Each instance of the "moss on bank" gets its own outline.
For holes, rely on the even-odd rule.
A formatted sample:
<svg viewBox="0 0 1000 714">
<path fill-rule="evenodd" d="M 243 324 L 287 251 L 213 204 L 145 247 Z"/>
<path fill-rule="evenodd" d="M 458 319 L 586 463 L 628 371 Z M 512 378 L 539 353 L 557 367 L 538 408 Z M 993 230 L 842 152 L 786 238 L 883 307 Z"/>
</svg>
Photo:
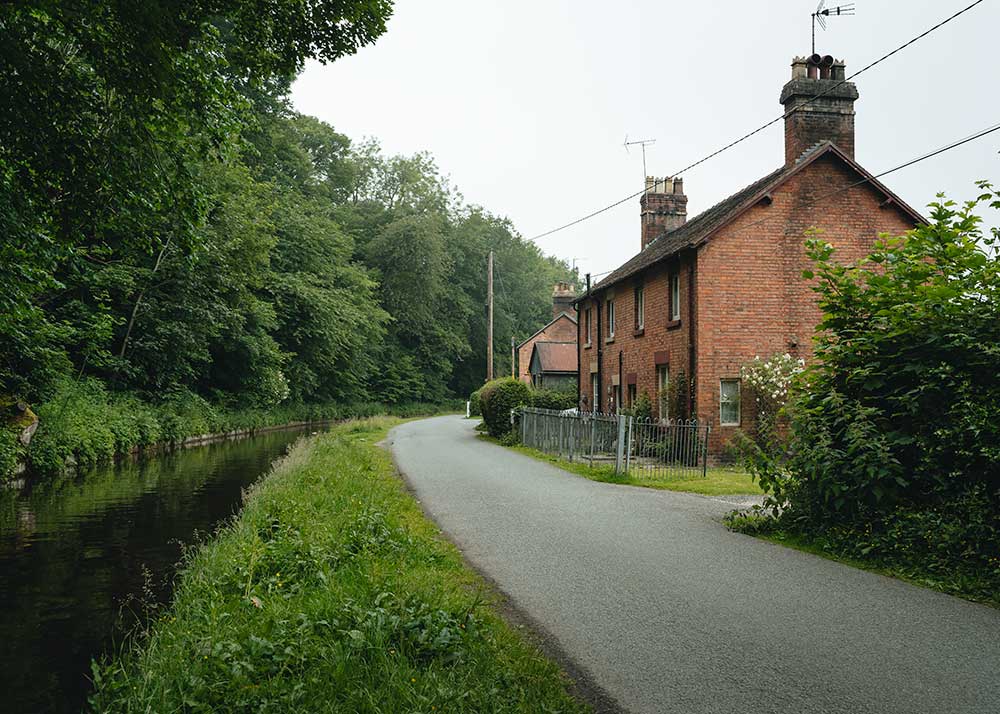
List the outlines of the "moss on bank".
<svg viewBox="0 0 1000 714">
<path fill-rule="evenodd" d="M 396 476 L 389 455 L 375 446 L 395 420 L 380 419 L 348 424 L 300 442 L 248 494 L 242 513 L 210 543 L 196 551 L 183 569 L 172 606 L 123 655 L 94 667 L 96 688 L 90 705 L 101 712 L 177 711 L 204 712 L 459 712 L 586 711 L 567 692 L 567 683 L 559 671 L 498 616 L 483 582 L 465 567 L 456 548 L 443 541 Z"/>
</svg>

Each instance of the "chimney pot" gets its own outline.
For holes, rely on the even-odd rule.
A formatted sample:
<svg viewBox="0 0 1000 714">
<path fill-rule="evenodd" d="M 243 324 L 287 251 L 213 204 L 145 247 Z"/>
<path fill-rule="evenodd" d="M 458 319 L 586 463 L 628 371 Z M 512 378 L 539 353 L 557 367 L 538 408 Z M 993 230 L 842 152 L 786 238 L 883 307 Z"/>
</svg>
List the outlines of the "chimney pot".
<svg viewBox="0 0 1000 714">
<path fill-rule="evenodd" d="M 854 115 L 854 103 L 858 96 L 857 87 L 851 82 L 845 81 L 846 71 L 845 63 L 828 55 L 822 56 L 814 54 L 806 59 L 794 58 L 792 65 L 792 77 L 783 88 L 780 99 L 785 108 L 785 153 L 786 165 L 792 165 L 809 149 L 825 141 L 829 141 L 853 159 L 855 146 Z M 802 77 L 803 64 L 807 75 Z"/>
<path fill-rule="evenodd" d="M 647 177 L 647 190 L 640 199 L 641 215 L 641 248 L 643 249 L 662 233 L 679 228 L 686 220 L 686 210 L 687 198 L 683 190 L 683 179 L 671 177 L 656 178 Z"/>
</svg>

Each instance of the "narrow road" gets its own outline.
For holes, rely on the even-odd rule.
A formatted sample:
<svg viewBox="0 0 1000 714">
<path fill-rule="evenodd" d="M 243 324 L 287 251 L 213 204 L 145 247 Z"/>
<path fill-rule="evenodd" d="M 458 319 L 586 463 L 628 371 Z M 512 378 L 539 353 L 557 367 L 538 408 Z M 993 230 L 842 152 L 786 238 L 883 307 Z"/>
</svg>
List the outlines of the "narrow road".
<svg viewBox="0 0 1000 714">
<path fill-rule="evenodd" d="M 732 506 L 711 498 L 593 482 L 476 438 L 471 420 L 443 417 L 404 424 L 391 431 L 390 440 L 397 463 L 429 514 L 481 572 L 494 581 L 516 608 L 530 617 L 573 664 L 623 708 L 634 713 L 770 712 L 863 714 L 869 712 L 1000 713 L 1000 611 L 727 531 L 719 520 Z"/>
</svg>

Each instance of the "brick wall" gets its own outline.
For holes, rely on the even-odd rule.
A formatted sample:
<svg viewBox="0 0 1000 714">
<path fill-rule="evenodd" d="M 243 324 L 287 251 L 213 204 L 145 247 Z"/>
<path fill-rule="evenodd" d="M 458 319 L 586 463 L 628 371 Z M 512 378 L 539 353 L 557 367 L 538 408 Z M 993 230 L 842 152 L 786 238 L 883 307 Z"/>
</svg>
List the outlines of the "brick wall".
<svg viewBox="0 0 1000 714">
<path fill-rule="evenodd" d="M 531 385 L 530 366 L 530 360 L 534 344 L 539 341 L 560 342 L 576 342 L 577 326 L 571 318 L 564 314 L 552 322 L 537 334 L 533 336 L 519 347 L 517 351 L 517 360 L 518 380 Z"/>
<path fill-rule="evenodd" d="M 591 317 L 591 344 L 586 344 L 587 336 L 582 328 L 579 347 L 581 371 L 580 394 L 588 396 L 588 409 L 592 408 L 591 399 L 591 366 L 598 357 L 598 347 L 601 346 L 601 411 L 610 411 L 610 398 L 615 379 L 619 374 L 619 353 L 622 365 L 620 375 L 622 399 L 627 400 L 629 378 L 634 376 L 637 396 L 645 392 L 656 403 L 658 389 L 656 369 L 657 358 L 668 364 L 671 376 L 684 372 L 690 376 L 689 355 L 689 321 L 687 303 L 690 294 L 688 260 L 684 258 L 657 265 L 642 275 L 614 286 L 612 291 L 603 291 L 597 296 L 600 301 L 602 334 L 598 345 L 594 312 Z M 669 274 L 679 270 L 682 315 L 679 321 L 671 321 L 669 306 Z M 642 283 L 644 292 L 644 327 L 640 332 L 635 329 L 635 286 Z M 606 302 L 609 298 L 615 300 L 616 326 L 614 338 L 609 341 L 607 335 Z M 579 315 L 583 326 L 583 310 L 590 308 L 596 311 L 595 300 L 581 301 Z"/>
<path fill-rule="evenodd" d="M 836 260 L 851 262 L 865 255 L 881 231 L 898 235 L 912 227 L 912 220 L 895 205 L 882 206 L 883 195 L 868 185 L 856 186 L 826 200 L 822 198 L 858 180 L 858 176 L 829 154 L 817 160 L 773 192 L 773 204 L 754 207 L 720 231 L 699 249 L 697 291 L 699 318 L 697 329 L 697 416 L 713 425 L 709 451 L 717 456 L 738 428 L 719 426 L 719 380 L 739 376 L 740 365 L 758 355 L 763 358 L 785 352 L 808 359 L 812 353 L 812 336 L 821 316 L 809 284 L 801 278 L 801 272 L 811 266 L 804 251 L 805 232 L 812 226 L 823 230 L 822 237 L 836 247 Z M 744 390 L 742 401 L 744 427 L 752 414 L 750 394 Z"/>
<path fill-rule="evenodd" d="M 771 203 L 761 203 L 721 229 L 696 251 L 673 257 L 580 303 L 580 396 L 587 395 L 590 410 L 591 368 L 601 347 L 601 411 L 609 412 L 621 354 L 621 395 L 627 406 L 628 383 L 634 378 L 637 395 L 647 392 L 655 404 L 657 393 L 656 361 L 666 361 L 672 381 L 683 372 L 692 382 L 693 415 L 712 426 L 709 448 L 712 459 L 718 459 L 739 427 L 720 425 L 720 379 L 738 378 L 741 365 L 757 356 L 764 358 L 786 352 L 809 360 L 812 353 L 812 338 L 820 317 L 815 295 L 800 273 L 812 265 L 805 256 L 805 234 L 813 226 L 822 230 L 822 237 L 835 246 L 837 259 L 848 263 L 864 256 L 882 231 L 898 235 L 912 227 L 912 218 L 895 204 L 884 204 L 884 196 L 867 184 L 831 194 L 858 181 L 858 176 L 831 154 L 814 161 L 771 193 Z M 681 320 L 671 322 L 669 308 L 669 275 L 676 271 L 680 276 Z M 634 330 L 634 288 L 640 281 L 644 288 L 645 322 L 643 331 Z M 606 300 L 616 301 L 616 328 L 613 340 L 607 340 Z M 591 313 L 591 339 L 588 345 L 583 310 L 596 308 L 599 300 L 602 335 L 596 335 L 596 312 Z M 750 427 L 752 394 L 743 390 L 741 427 Z M 695 359 L 692 370 L 689 349 L 693 342 Z M 695 330 L 690 330 L 693 311 Z"/>
</svg>

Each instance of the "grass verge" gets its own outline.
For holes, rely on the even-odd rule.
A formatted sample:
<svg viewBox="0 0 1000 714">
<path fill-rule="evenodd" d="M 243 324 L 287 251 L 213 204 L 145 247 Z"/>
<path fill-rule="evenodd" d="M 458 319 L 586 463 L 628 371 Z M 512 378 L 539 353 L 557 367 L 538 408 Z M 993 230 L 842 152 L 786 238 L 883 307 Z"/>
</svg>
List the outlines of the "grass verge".
<svg viewBox="0 0 1000 714">
<path fill-rule="evenodd" d="M 568 682 L 558 669 L 495 613 L 492 596 L 482 581 L 464 565 L 457 550 L 442 539 L 398 479 L 389 455 L 375 445 L 398 420 L 382 418 L 350 423 L 301 442 L 248 492 L 242 512 L 207 544 L 194 550 L 181 574 L 173 604 L 118 656 L 94 666 L 93 710 L 105 712 L 175 711 L 200 712 L 582 712 L 587 708 L 568 694 Z"/>
<path fill-rule="evenodd" d="M 708 468 L 705 478 L 700 476 L 685 478 L 648 478 L 640 479 L 621 476 L 615 473 L 612 466 L 592 466 L 583 462 L 572 462 L 523 445 L 506 445 L 499 440 L 481 433 L 480 438 L 495 444 L 503 446 L 539 460 L 545 461 L 573 473 L 595 481 L 713 496 L 720 495 L 734 495 L 761 494 L 762 492 L 747 472 L 733 468 Z"/>
<path fill-rule="evenodd" d="M 995 562 L 991 568 L 981 568 L 968 564 L 957 568 L 954 563 L 944 564 L 935 561 L 934 555 L 921 549 L 904 548 L 906 557 L 887 555 L 878 549 L 870 548 L 871 534 L 856 533 L 851 536 L 847 530 L 837 538 L 798 532 L 782 526 L 779 521 L 771 516 L 750 510 L 733 512 L 726 517 L 726 526 L 732 530 L 867 571 L 894 578 L 916 585 L 964 599 L 1000 609 L 1000 590 L 997 586 L 1000 574 L 1000 562 Z"/>
</svg>

